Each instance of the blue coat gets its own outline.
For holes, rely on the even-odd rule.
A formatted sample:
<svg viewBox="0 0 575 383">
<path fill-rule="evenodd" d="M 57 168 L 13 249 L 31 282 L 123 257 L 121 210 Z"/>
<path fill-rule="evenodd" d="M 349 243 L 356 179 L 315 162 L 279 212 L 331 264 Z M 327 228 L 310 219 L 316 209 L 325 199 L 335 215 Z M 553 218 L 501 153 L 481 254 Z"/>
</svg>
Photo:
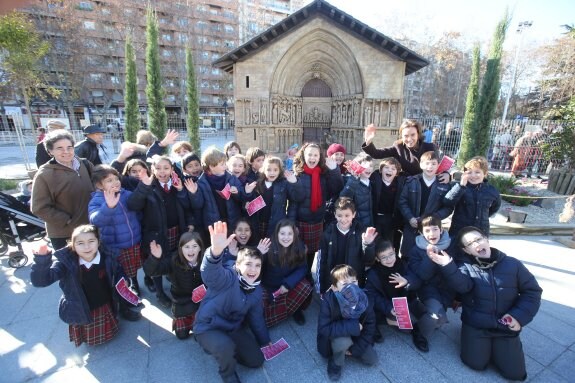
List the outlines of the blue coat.
<svg viewBox="0 0 575 383">
<path fill-rule="evenodd" d="M 240 286 L 238 274 L 234 268 L 222 265 L 222 256 L 216 258 L 211 255 L 211 248 L 208 248 L 202 261 L 201 272 L 202 279 L 208 288 L 205 296 L 196 315 L 193 331 L 196 335 L 215 330 L 226 332 L 232 332 L 238 330 L 246 320 L 260 345 L 267 345 L 270 341 L 268 330 L 265 324 L 262 299 L 262 289 L 258 285 L 253 292 L 246 293 Z"/>
<path fill-rule="evenodd" d="M 490 228 L 489 221 L 489 217 L 495 214 L 499 209 L 501 205 L 501 199 L 500 194 L 497 189 L 485 180 L 482 184 L 476 185 L 467 184 L 466 186 L 461 186 L 459 182 L 452 183 L 451 189 L 445 196 L 443 200 L 444 205 L 454 209 L 449 232 L 452 237 L 456 236 L 460 229 L 466 226 L 474 226 L 482 230 L 488 237 Z"/>
<path fill-rule="evenodd" d="M 340 197 L 348 197 L 352 199 L 355 205 L 356 211 L 356 219 L 366 227 L 370 227 L 374 226 L 373 215 L 372 192 L 373 187 L 370 180 L 369 185 L 365 185 L 359 178 L 353 177 L 349 177 L 346 184 L 340 193 Z"/>
<path fill-rule="evenodd" d="M 302 264 L 291 267 L 286 266 L 284 267 L 280 266 L 277 258 L 279 257 L 277 245 L 273 244 L 268 253 L 264 255 L 264 260 L 262 270 L 262 284 L 270 294 L 275 291 L 283 285 L 289 290 L 293 289 L 300 281 L 306 277 L 308 271 L 307 268 L 307 262 L 304 257 Z M 276 260 L 275 265 L 271 265 L 271 259 Z"/>
<path fill-rule="evenodd" d="M 498 323 L 498 319 L 507 314 L 513 316 L 519 323 L 523 327 L 532 321 L 540 306 L 542 291 L 535 278 L 527 268 L 518 260 L 508 256 L 495 248 L 491 248 L 491 258 L 493 262 L 488 267 L 480 268 L 476 260 L 470 256 L 463 260 L 456 263 L 453 261 L 441 269 L 444 276 L 452 287 L 459 293 L 463 295 L 461 321 L 467 325 L 481 329 L 494 329 L 506 332 L 510 332 L 507 326 Z"/>
<path fill-rule="evenodd" d="M 102 242 L 109 248 L 113 250 L 127 249 L 141 242 L 141 226 L 136 212 L 128 209 L 127 205 L 129 196 L 133 193 L 129 191 L 121 189 L 119 203 L 113 208 L 109 208 L 106 203 L 103 192 L 99 191 L 93 192 L 88 208 L 90 223 L 94 224 L 100 231 L 100 237 Z"/>
<path fill-rule="evenodd" d="M 440 183 L 436 180 L 432 185 L 427 204 L 422 212 L 421 209 L 421 187 L 420 180 L 423 175 L 408 177 L 400 195 L 399 208 L 407 226 L 410 218 L 419 218 L 426 215 L 435 214 L 442 220 L 448 217 L 452 213 L 453 208 L 443 204 L 444 197 L 450 189 L 450 185 Z"/>
<path fill-rule="evenodd" d="M 59 317 L 67 324 L 85 325 L 92 322 L 91 313 L 87 299 L 83 291 L 79 275 L 79 264 L 78 257 L 67 246 L 58 250 L 54 254 L 57 260 L 53 264 L 51 255 L 43 256 L 35 255 L 30 276 L 32 285 L 36 287 L 46 287 L 58 281 L 63 294 L 60 299 L 59 306 Z M 111 254 L 102 247 L 100 247 L 101 262 L 105 262 L 106 270 L 110 285 L 113 291 L 115 291 L 115 283 L 121 279 L 124 275 L 122 268 L 117 262 L 113 261 Z M 117 294 L 113 294 L 113 299 Z M 116 305 L 112 305 L 113 309 Z"/>
</svg>

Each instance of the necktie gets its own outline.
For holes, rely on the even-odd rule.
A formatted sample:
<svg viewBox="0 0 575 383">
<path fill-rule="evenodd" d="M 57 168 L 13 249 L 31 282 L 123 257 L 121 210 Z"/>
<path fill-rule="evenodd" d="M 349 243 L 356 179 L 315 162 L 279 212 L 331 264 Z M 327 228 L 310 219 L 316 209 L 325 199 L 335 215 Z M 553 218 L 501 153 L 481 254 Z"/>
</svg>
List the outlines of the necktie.
<svg viewBox="0 0 575 383">
<path fill-rule="evenodd" d="M 169 187 L 168 186 L 166 182 L 163 187 L 164 191 L 167 193 L 171 192 L 170 191 Z"/>
</svg>

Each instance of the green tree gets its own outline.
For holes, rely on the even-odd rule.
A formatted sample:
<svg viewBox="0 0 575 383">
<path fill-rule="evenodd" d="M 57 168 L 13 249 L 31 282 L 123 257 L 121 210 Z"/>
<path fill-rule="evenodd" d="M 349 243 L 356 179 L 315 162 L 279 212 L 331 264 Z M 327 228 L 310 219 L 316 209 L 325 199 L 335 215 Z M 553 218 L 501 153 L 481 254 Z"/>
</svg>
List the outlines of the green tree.
<svg viewBox="0 0 575 383">
<path fill-rule="evenodd" d="M 478 45 L 476 45 L 473 51 L 473 61 L 470 81 L 467 92 L 466 107 L 463 124 L 463 129 L 461 143 L 457 165 L 462 168 L 466 161 L 472 157 L 473 148 L 475 144 L 474 140 L 475 136 L 473 135 L 474 129 L 473 124 L 476 118 L 476 107 L 479 91 L 480 65 L 480 49 Z"/>
<path fill-rule="evenodd" d="M 136 59 L 131 37 L 129 34 L 126 39 L 125 50 L 126 79 L 124 101 L 125 99 L 125 112 L 126 116 L 125 133 L 126 140 L 130 142 L 135 142 L 137 131 L 141 129 L 140 121 L 138 100 Z"/>
<path fill-rule="evenodd" d="M 191 49 L 187 48 L 186 51 L 186 83 L 187 105 L 187 127 L 189 140 L 196 154 L 200 155 L 199 119 L 199 108 L 196 78 L 195 71 Z"/>
<path fill-rule="evenodd" d="M 147 20 L 146 37 L 147 41 L 146 52 L 146 72 L 147 76 L 146 93 L 148 106 L 149 124 L 150 131 L 158 137 L 164 137 L 167 127 L 167 115 L 165 109 L 163 84 L 160 71 L 160 61 L 158 43 L 158 23 L 155 11 L 148 5 L 147 14 Z"/>
<path fill-rule="evenodd" d="M 562 128 L 549 136 L 549 140 L 542 145 L 543 154 L 547 160 L 552 160 L 560 164 L 561 167 L 571 171 L 575 170 L 575 96 L 573 96 L 566 105 L 563 105 L 553 109 L 554 114 L 561 123 Z"/>
</svg>

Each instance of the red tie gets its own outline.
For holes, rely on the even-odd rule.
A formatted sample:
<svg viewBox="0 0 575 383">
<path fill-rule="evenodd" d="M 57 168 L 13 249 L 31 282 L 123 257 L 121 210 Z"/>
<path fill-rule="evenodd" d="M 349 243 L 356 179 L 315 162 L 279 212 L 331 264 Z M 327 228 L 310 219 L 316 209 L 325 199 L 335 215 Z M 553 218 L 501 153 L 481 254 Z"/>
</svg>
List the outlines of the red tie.
<svg viewBox="0 0 575 383">
<path fill-rule="evenodd" d="M 168 187 L 167 183 L 165 183 L 163 189 L 164 187 L 164 191 L 167 193 L 171 192 L 170 191 L 169 187 Z"/>
</svg>

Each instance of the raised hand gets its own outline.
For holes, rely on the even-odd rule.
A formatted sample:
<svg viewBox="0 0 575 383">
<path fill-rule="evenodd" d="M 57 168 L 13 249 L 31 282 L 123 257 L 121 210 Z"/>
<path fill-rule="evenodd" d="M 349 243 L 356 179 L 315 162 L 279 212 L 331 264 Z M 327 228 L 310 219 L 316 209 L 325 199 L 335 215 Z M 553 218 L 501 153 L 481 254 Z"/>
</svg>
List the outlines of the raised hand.
<svg viewBox="0 0 575 383">
<path fill-rule="evenodd" d="M 367 145 L 369 145 L 373 140 L 375 136 L 376 128 L 374 125 L 375 124 L 371 124 L 367 126 L 364 131 L 364 140 Z"/>
<path fill-rule="evenodd" d="M 179 137 L 179 133 L 175 130 L 168 130 L 165 137 L 164 137 L 160 143 L 161 148 L 162 147 L 166 147 L 175 143 Z"/>
<path fill-rule="evenodd" d="M 184 181 L 184 185 L 187 190 L 192 194 L 194 194 L 196 193 L 198 189 L 198 185 L 190 178 L 189 178 Z"/>
<path fill-rule="evenodd" d="M 466 185 L 468 181 L 469 175 L 469 171 L 466 171 L 461 174 L 460 183 L 461 186 L 466 186 Z"/>
<path fill-rule="evenodd" d="M 295 183 L 297 182 L 297 178 L 293 172 L 293 171 L 286 170 L 285 172 L 284 170 L 284 175 L 286 179 L 289 183 Z"/>
<path fill-rule="evenodd" d="M 327 157 L 325 161 L 326 162 L 326 166 L 330 169 L 333 170 L 337 168 L 337 162 L 333 159 L 331 157 Z"/>
<path fill-rule="evenodd" d="M 262 253 L 260 254 L 265 254 L 268 252 L 271 245 L 271 241 L 269 238 L 265 238 L 260 240 L 258 246 L 257 244 L 257 249 Z"/>
<path fill-rule="evenodd" d="M 245 185 L 245 190 L 246 194 L 252 193 L 255 188 L 257 184 L 257 181 L 255 181 L 251 183 Z"/>
<path fill-rule="evenodd" d="M 437 254 L 441 252 L 440 251 L 438 247 L 434 245 L 430 244 L 428 244 L 426 248 L 426 252 L 428 256 L 429 257 L 431 258 L 433 254 Z"/>
<path fill-rule="evenodd" d="M 128 158 L 133 155 L 134 151 L 134 143 L 125 142 L 121 144 L 121 147 L 120 152 L 117 158 L 118 162 L 125 162 L 127 158 Z"/>
<path fill-rule="evenodd" d="M 143 172 L 140 177 L 140 181 L 144 184 L 148 186 L 150 186 L 152 183 L 152 177 L 151 177 L 146 173 L 148 172 Z"/>
<path fill-rule="evenodd" d="M 150 242 L 150 251 L 152 255 L 153 256 L 158 259 L 160 259 L 162 255 L 162 249 L 160 245 L 154 240 Z"/>
<path fill-rule="evenodd" d="M 109 189 L 110 190 L 104 190 L 103 192 L 106 204 L 107 204 L 108 208 L 112 208 L 111 209 L 115 208 L 118 203 L 120 199 L 120 193 Z"/>
<path fill-rule="evenodd" d="M 441 251 L 441 254 L 437 253 L 432 253 L 432 254 L 428 256 L 430 257 L 432 261 L 441 266 L 445 266 L 451 262 L 452 262 L 452 258 L 444 251 Z"/>
<path fill-rule="evenodd" d="M 408 281 L 402 276 L 398 273 L 394 273 L 390 275 L 389 279 L 390 283 L 392 283 L 396 284 L 395 288 L 401 288 L 407 285 Z"/>
<path fill-rule="evenodd" d="M 43 243 L 32 250 L 34 255 L 43 256 L 51 255 L 52 253 L 48 248 L 47 244 L 45 243 Z"/>
<path fill-rule="evenodd" d="M 181 181 L 176 172 L 172 172 L 171 178 L 172 180 L 172 185 L 179 191 L 183 190 L 183 186 Z"/>
<path fill-rule="evenodd" d="M 411 218 L 409 221 L 409 223 L 412 228 L 416 228 L 417 230 L 418 226 L 418 222 L 417 218 Z"/>
<path fill-rule="evenodd" d="M 372 243 L 373 243 L 378 234 L 375 228 L 373 227 L 368 227 L 364 233 L 362 233 L 362 241 L 363 243 L 368 245 Z"/>
<path fill-rule="evenodd" d="M 238 243 L 236 239 L 234 238 L 230 243 L 228 246 L 228 250 L 230 254 L 234 256 L 234 257 L 237 256 L 238 250 Z"/>
<path fill-rule="evenodd" d="M 231 234 L 228 238 L 227 233 L 227 223 L 221 221 L 217 221 L 213 225 L 209 225 L 208 228 L 210 234 L 211 244 L 212 244 L 211 249 L 212 256 L 217 258 L 222 254 L 225 248 L 229 246 L 233 239 L 235 238 L 235 234 Z"/>
</svg>

